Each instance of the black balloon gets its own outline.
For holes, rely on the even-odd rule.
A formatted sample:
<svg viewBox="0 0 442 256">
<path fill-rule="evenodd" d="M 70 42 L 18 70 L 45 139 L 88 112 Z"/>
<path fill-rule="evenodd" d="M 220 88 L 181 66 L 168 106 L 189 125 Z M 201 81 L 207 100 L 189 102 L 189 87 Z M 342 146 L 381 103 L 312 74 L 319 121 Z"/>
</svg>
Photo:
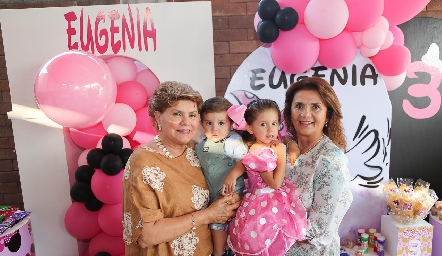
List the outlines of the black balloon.
<svg viewBox="0 0 442 256">
<path fill-rule="evenodd" d="M 297 25 L 299 17 L 298 18 L 298 13 L 291 7 L 285 7 L 280 10 L 277 13 L 275 18 L 275 22 L 278 28 L 284 31 L 287 31 L 292 29 Z"/>
<path fill-rule="evenodd" d="M 104 203 L 99 200 L 94 196 L 96 195 L 92 195 L 92 197 L 84 202 L 86 208 L 90 211 L 96 211 L 100 210 Z"/>
<path fill-rule="evenodd" d="M 273 21 L 277 13 L 280 9 L 279 3 L 275 0 L 261 0 L 258 5 L 258 14 L 263 21 L 271 20 Z"/>
<path fill-rule="evenodd" d="M 75 172 L 75 177 L 78 182 L 85 182 L 90 183 L 93 175 L 95 172 L 94 168 L 88 165 L 83 165 L 79 167 L 78 167 Z"/>
<path fill-rule="evenodd" d="M 123 163 L 121 158 L 117 155 L 111 154 L 107 154 L 102 159 L 100 167 L 103 172 L 108 175 L 115 175 L 119 173 L 122 169 L 123 167 Z"/>
<path fill-rule="evenodd" d="M 95 256 L 111 256 L 111 254 L 107 252 L 102 251 L 97 253 L 96 252 Z"/>
<path fill-rule="evenodd" d="M 271 43 L 275 41 L 278 38 L 279 34 L 279 30 L 274 21 L 261 21 L 258 23 L 257 30 L 257 34 L 260 41 L 264 43 Z"/>
<path fill-rule="evenodd" d="M 105 154 L 103 150 L 99 148 L 94 148 L 96 149 L 91 149 L 88 153 L 86 158 L 88 165 L 94 168 L 100 168 L 101 161 Z"/>
<path fill-rule="evenodd" d="M 103 151 L 107 154 L 109 153 L 116 154 L 117 154 L 122 150 L 123 146 L 123 140 L 121 136 L 117 134 L 113 133 L 109 133 L 104 136 L 101 143 Z"/>
<path fill-rule="evenodd" d="M 122 160 L 123 164 L 123 166 L 125 166 L 130 156 L 133 152 L 133 150 L 129 148 L 125 148 L 121 150 L 118 155 Z"/>
<path fill-rule="evenodd" d="M 89 199 L 93 196 L 93 192 L 92 192 L 90 184 L 85 182 L 77 182 L 73 184 L 70 190 L 70 195 L 73 200 L 77 202 L 84 202 Z"/>
</svg>

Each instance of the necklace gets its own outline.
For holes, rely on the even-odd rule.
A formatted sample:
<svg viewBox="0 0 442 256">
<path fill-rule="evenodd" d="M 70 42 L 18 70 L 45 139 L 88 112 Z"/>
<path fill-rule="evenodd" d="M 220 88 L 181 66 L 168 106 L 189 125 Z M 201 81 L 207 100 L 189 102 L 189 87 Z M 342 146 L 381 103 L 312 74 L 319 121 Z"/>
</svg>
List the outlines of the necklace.
<svg viewBox="0 0 442 256">
<path fill-rule="evenodd" d="M 154 141 L 155 143 L 158 147 L 163 153 L 166 156 L 170 158 L 174 158 L 173 157 L 166 147 L 165 147 L 161 141 L 161 138 L 160 140 L 159 135 L 157 135 L 154 137 Z M 187 143 L 185 146 L 186 150 L 187 148 Z"/>
<path fill-rule="evenodd" d="M 311 146 L 306 152 L 305 152 L 301 154 L 306 154 L 312 150 L 322 139 L 324 137 L 324 133 L 316 142 L 316 143 Z"/>
</svg>

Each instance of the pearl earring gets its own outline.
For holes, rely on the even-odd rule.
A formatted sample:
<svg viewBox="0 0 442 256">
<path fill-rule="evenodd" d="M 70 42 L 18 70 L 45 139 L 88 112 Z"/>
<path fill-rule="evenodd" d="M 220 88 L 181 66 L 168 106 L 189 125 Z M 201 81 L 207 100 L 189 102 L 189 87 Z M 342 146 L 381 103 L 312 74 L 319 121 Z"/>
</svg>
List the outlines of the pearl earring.
<svg viewBox="0 0 442 256">
<path fill-rule="evenodd" d="M 325 123 L 325 128 L 327 128 L 328 124 L 328 122 Z"/>
</svg>

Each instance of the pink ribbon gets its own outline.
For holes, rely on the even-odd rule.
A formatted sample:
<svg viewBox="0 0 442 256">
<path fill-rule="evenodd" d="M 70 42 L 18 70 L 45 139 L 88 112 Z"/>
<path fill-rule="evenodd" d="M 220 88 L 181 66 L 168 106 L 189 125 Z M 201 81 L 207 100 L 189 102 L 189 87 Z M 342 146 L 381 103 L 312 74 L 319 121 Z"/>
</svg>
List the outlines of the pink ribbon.
<svg viewBox="0 0 442 256">
<path fill-rule="evenodd" d="M 232 105 L 227 111 L 229 117 L 233 120 L 234 124 L 233 125 L 233 129 L 238 130 L 246 130 L 246 122 L 244 118 L 244 114 L 247 108 L 245 105 Z"/>
</svg>

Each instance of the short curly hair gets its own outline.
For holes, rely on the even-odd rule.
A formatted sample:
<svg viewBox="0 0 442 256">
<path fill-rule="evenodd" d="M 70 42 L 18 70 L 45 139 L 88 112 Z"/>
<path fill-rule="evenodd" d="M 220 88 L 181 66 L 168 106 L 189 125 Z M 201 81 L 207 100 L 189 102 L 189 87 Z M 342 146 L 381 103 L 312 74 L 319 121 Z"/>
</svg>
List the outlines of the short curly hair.
<svg viewBox="0 0 442 256">
<path fill-rule="evenodd" d="M 157 123 L 155 119 L 155 112 L 157 111 L 163 114 L 166 109 L 176 105 L 180 100 L 186 100 L 191 101 L 196 103 L 199 112 L 203 103 L 202 97 L 199 92 L 195 90 L 190 86 L 186 84 L 180 82 L 172 81 L 165 81 L 158 86 L 155 90 L 152 96 L 149 101 L 148 107 L 148 111 L 150 118 L 151 116 L 152 124 L 157 130 Z"/>
</svg>

